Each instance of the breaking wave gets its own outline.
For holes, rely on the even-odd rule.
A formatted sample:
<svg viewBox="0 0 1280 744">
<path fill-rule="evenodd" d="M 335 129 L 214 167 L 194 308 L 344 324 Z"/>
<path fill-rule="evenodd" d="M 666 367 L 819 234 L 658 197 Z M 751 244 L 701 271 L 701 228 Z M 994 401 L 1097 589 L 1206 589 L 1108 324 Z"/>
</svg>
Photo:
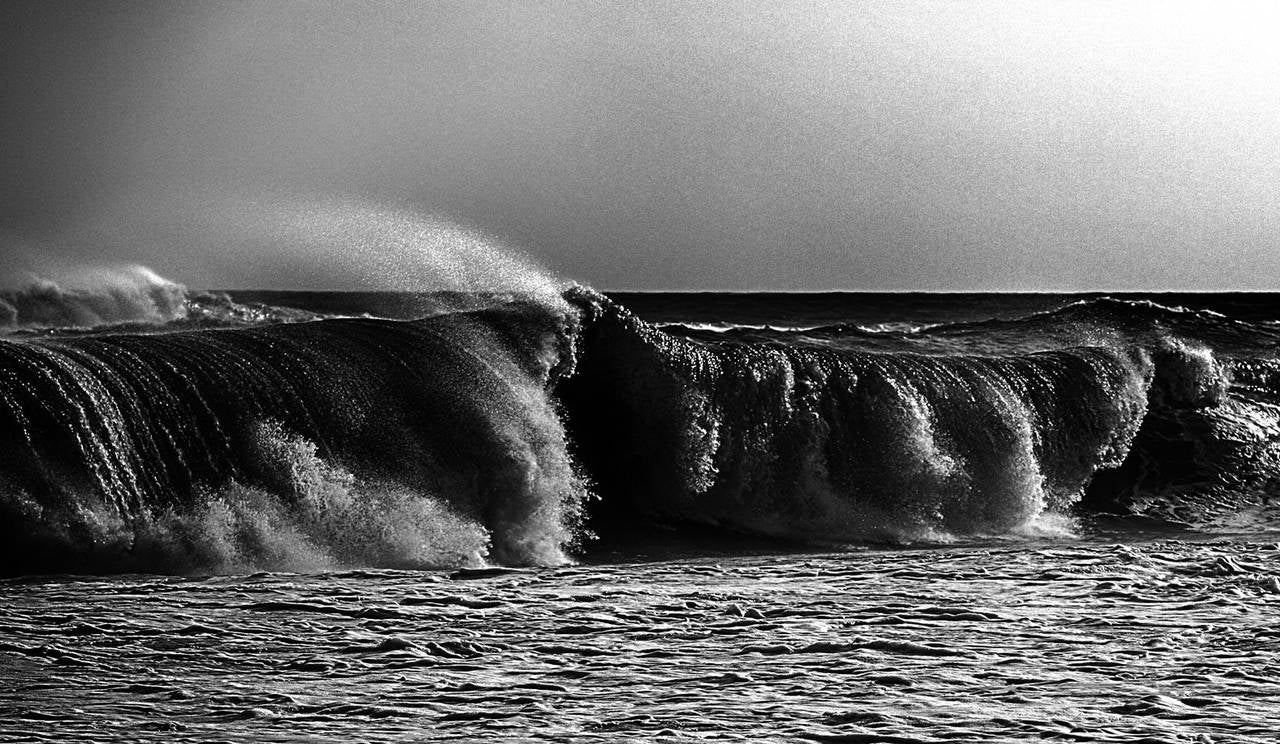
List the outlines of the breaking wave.
<svg viewBox="0 0 1280 744">
<path fill-rule="evenodd" d="M 359 317 L 192 292 L 139 272 L 136 297 L 170 286 L 127 319 L 154 327 L 10 335 L 0 346 L 0 568 L 6 572 L 68 570 L 232 571 L 259 568 L 302 570 L 352 565 L 409 567 L 564 563 L 597 532 L 605 542 L 641 523 L 690 525 L 811 542 L 951 540 L 979 536 L 1069 534 L 1099 513 L 1210 527 L 1276 519 L 1273 495 L 1280 486 L 1280 362 L 1212 343 L 1242 336 L 1237 320 L 1102 299 L 1024 318 L 985 322 L 983 346 L 949 345 L 944 352 L 850 342 L 834 328 L 747 328 L 742 333 L 647 323 L 599 293 L 577 286 L 556 297 L 511 293 L 444 297 L 427 316 L 409 320 Z M 126 323 L 109 302 L 90 315 L 37 313 L 32 299 L 15 318 Z M 1028 337 L 1043 338 L 1048 324 L 1060 338 L 1053 348 L 988 341 L 1019 326 Z M 971 333 L 974 327 L 878 329 L 875 336 Z M 81 294 L 51 293 L 89 307 Z M 813 343 L 816 333 L 828 333 L 835 343 Z"/>
<path fill-rule="evenodd" d="M 408 322 L 373 319 L 335 319 L 228 329 L 0 340 L 0 445 L 8 455 L 0 465 L 3 564 L 11 570 L 169 568 L 174 565 L 284 567 L 323 561 L 380 565 L 448 565 L 486 559 L 506 564 L 562 563 L 576 540 L 585 488 L 571 461 L 550 388 L 572 369 L 577 317 L 567 305 L 517 304 Z"/>
<path fill-rule="evenodd" d="M 598 296 L 585 301 L 596 316 L 585 332 L 581 371 L 562 386 L 576 441 L 582 442 L 584 460 L 607 494 L 622 496 L 622 507 L 651 515 L 786 537 L 839 541 L 855 539 L 915 539 L 1037 530 L 1048 514 L 1065 514 L 1098 470 L 1117 467 L 1124 461 L 1145 415 L 1155 365 L 1140 349 L 1085 347 L 1007 357 L 868 353 L 771 344 L 709 344 L 666 334 Z"/>
<path fill-rule="evenodd" d="M 85 270 L 61 281 L 33 276 L 17 288 L 0 290 L 0 328 L 86 328 L 115 323 L 134 322 L 163 323 L 186 317 L 187 290 L 183 285 L 167 280 L 146 267 L 132 266 L 120 268 Z"/>
</svg>

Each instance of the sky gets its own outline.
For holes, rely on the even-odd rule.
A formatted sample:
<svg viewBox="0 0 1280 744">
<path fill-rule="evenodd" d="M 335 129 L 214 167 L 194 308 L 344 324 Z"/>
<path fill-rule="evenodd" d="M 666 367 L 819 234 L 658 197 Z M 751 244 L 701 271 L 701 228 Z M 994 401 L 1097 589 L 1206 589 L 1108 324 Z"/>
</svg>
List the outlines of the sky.
<svg viewBox="0 0 1280 744">
<path fill-rule="evenodd" d="M 394 2 L 84 2 L 8 0 L 0 11 L 0 273 L 51 273 L 85 264 L 142 263 L 191 286 L 229 288 L 351 288 L 344 250 L 382 268 L 413 250 L 429 258 L 457 234 L 478 235 L 555 273 L 602 289 L 789 290 L 1280 290 L 1280 7 L 1268 3 L 1080 2 Z"/>
</svg>

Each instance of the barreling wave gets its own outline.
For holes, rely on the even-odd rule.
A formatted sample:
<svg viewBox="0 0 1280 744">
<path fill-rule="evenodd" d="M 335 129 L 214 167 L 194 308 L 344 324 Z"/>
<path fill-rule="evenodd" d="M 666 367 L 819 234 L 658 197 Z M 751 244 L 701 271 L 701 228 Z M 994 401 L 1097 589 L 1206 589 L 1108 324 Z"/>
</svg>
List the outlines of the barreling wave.
<svg viewBox="0 0 1280 744">
<path fill-rule="evenodd" d="M 696 525 L 811 542 L 944 540 L 970 536 L 1065 534 L 1086 514 L 1108 513 L 1210 527 L 1274 521 L 1280 477 L 1280 362 L 1256 356 L 1220 355 L 1194 333 L 1213 318 L 1156 306 L 1132 309 L 1108 299 L 985 326 L 989 336 L 1022 324 L 1025 336 L 1052 322 L 1060 338 L 1053 349 L 1002 343 L 925 354 L 918 348 L 795 341 L 822 329 L 752 328 L 738 334 L 650 324 L 593 290 L 575 286 L 560 300 L 511 294 L 442 298 L 418 320 L 341 317 L 349 308 L 298 310 L 188 293 L 186 315 L 140 328 L 115 324 L 95 332 L 18 334 L 0 340 L 0 562 L 0 571 L 101 570 L 222 571 L 364 565 L 552 564 L 566 561 L 594 529 L 607 539 L 641 521 Z M 422 298 L 378 297 L 389 306 Z"/>
</svg>

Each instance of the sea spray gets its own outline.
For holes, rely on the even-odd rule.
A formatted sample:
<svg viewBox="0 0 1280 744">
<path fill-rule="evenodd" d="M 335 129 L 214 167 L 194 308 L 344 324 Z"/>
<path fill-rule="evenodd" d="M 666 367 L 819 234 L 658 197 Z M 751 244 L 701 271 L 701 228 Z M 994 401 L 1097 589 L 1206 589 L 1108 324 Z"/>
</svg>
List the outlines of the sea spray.
<svg viewBox="0 0 1280 744">
<path fill-rule="evenodd" d="M 283 289 L 329 291 L 380 291 L 414 293 L 460 292 L 469 294 L 519 296 L 553 306 L 568 283 L 497 234 L 431 211 L 348 196 L 255 191 L 228 192 L 211 187 L 206 189 L 182 189 L 166 194 L 121 194 L 110 207 L 68 225 L 46 252 L 56 256 L 59 244 L 134 263 L 172 265 L 175 252 L 180 253 L 200 278 L 202 289 Z M 44 266 L 37 254 L 23 266 L 33 273 L 64 273 Z"/>
<path fill-rule="evenodd" d="M 353 566 L 432 568 L 483 564 L 488 551 L 490 533 L 475 520 L 463 517 L 440 498 L 392 481 L 368 481 L 320 458 L 315 445 L 274 422 L 266 422 L 256 431 L 258 454 L 278 479 L 269 488 L 230 481 L 218 488 L 202 488 L 186 500 L 148 511 L 144 516 L 128 515 L 91 493 L 80 492 L 62 513 L 53 513 L 34 500 L 8 490 L 3 497 L 6 516 L 20 519 L 28 532 L 24 541 L 37 552 L 23 556 L 28 562 L 39 556 L 47 562 L 41 568 L 60 566 L 84 570 L 238 573 L 265 570 L 302 572 Z"/>
</svg>

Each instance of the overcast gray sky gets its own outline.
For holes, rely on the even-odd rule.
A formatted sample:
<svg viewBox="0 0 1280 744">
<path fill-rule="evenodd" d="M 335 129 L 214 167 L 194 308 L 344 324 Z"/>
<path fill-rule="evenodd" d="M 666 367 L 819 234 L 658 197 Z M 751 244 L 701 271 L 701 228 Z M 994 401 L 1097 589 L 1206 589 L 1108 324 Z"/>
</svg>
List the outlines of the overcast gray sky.
<svg viewBox="0 0 1280 744">
<path fill-rule="evenodd" d="M 0 240 L 8 267 L 136 261 L 196 287 L 345 286 L 341 272 L 320 271 L 308 257 L 348 238 L 370 252 L 389 229 L 376 224 L 384 210 L 475 227 L 559 273 L 605 289 L 1276 289 L 1280 268 L 1280 12 L 1267 4 L 919 2 L 466 2 L 7 2 L 1 11 Z M 329 207 L 348 215 L 338 235 L 315 225 Z"/>
</svg>

